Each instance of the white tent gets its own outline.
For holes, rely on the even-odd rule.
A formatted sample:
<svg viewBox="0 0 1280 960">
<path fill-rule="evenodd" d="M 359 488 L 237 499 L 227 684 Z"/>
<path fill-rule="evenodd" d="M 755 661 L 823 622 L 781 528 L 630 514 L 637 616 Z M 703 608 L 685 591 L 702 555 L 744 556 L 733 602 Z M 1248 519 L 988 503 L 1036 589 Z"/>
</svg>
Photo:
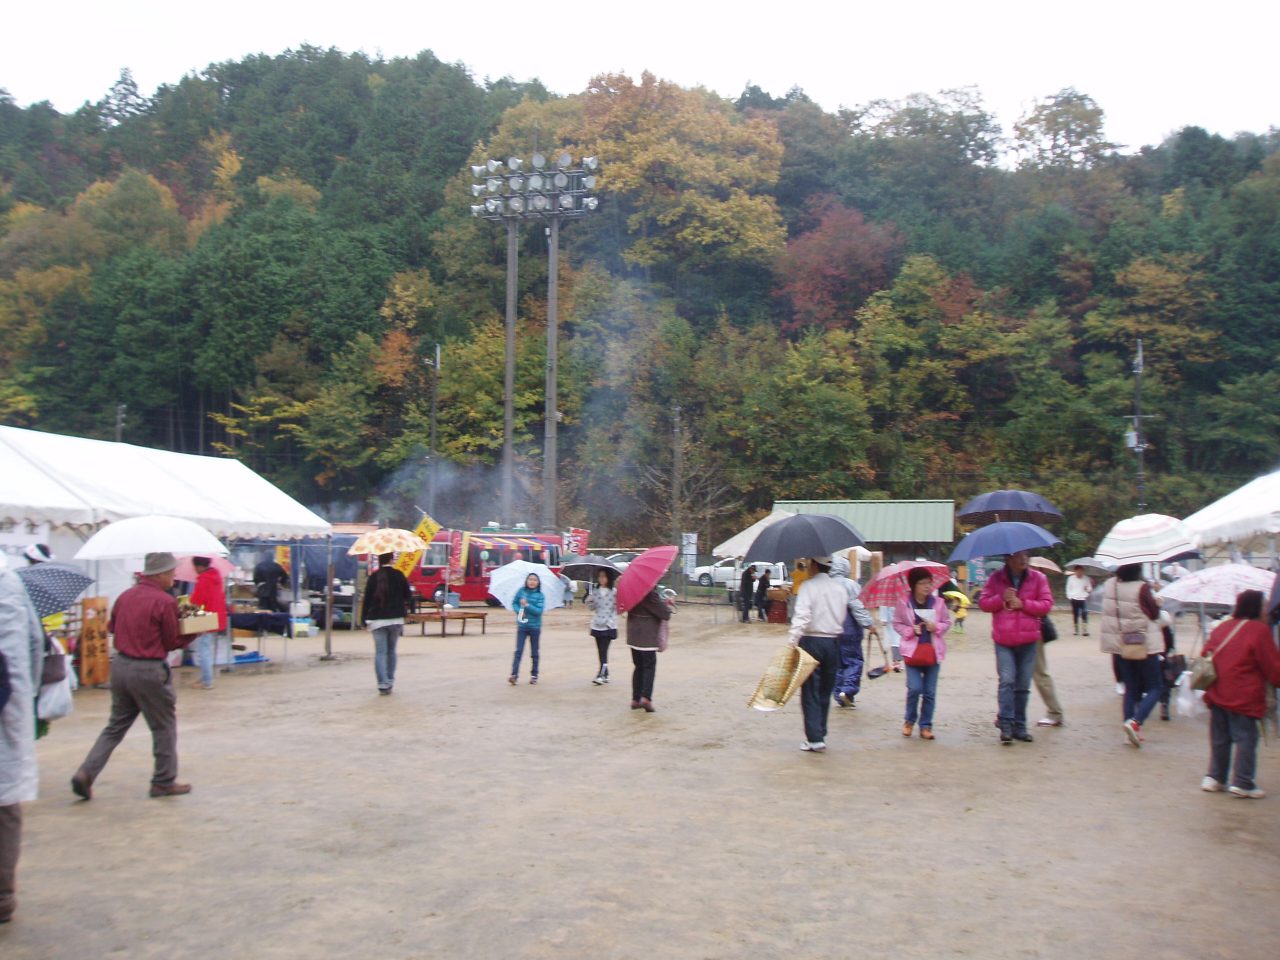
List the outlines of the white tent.
<svg viewBox="0 0 1280 960">
<path fill-rule="evenodd" d="M 1280 470 L 1254 480 L 1185 519 L 1184 524 L 1199 536 L 1206 558 L 1229 555 L 1234 549 L 1243 557 L 1254 555 L 1275 557 L 1280 536 Z"/>
<path fill-rule="evenodd" d="M 712 555 L 716 557 L 738 557 L 743 556 L 759 534 L 767 527 L 780 520 L 794 516 L 790 511 L 776 510 L 770 514 L 756 522 L 744 530 L 713 548 Z"/>
<path fill-rule="evenodd" d="M 330 524 L 237 460 L 175 453 L 137 446 L 0 426 L 0 521 L 73 528 L 84 537 L 103 524 L 135 515 L 162 514 L 192 519 L 222 539 L 288 539 L 324 535 L 331 531 Z"/>
</svg>

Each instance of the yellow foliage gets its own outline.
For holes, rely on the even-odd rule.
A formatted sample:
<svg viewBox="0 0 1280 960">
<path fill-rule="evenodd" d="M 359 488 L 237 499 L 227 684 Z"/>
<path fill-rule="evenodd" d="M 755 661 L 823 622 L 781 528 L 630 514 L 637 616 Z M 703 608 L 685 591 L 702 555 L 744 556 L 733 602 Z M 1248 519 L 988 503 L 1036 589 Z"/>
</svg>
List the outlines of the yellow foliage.
<svg viewBox="0 0 1280 960">
<path fill-rule="evenodd" d="M 260 176 L 255 183 L 260 192 L 270 198 L 279 197 L 286 197 L 313 210 L 316 208 L 321 198 L 321 194 L 319 190 L 287 171 L 271 176 Z"/>
<path fill-rule="evenodd" d="M 398 325 L 406 330 L 412 330 L 417 326 L 418 320 L 434 307 L 435 295 L 434 286 L 428 270 L 421 270 L 399 272 L 390 279 L 388 294 L 379 310 L 379 315 L 390 324 Z"/>
</svg>

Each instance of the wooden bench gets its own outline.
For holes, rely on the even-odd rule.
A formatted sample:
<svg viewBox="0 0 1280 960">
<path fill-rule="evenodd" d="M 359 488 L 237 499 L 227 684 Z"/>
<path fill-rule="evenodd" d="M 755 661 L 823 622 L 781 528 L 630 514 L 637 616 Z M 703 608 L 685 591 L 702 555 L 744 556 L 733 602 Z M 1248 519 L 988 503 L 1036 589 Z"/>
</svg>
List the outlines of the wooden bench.
<svg viewBox="0 0 1280 960">
<path fill-rule="evenodd" d="M 451 621 L 461 622 L 461 634 L 465 635 L 468 620 L 480 620 L 483 633 L 487 633 L 487 621 L 488 611 L 455 609 L 448 611 L 436 609 L 406 614 L 406 624 L 420 623 L 422 628 L 421 635 L 426 636 L 426 624 L 439 622 L 441 627 L 440 635 L 445 637 L 447 624 Z"/>
</svg>

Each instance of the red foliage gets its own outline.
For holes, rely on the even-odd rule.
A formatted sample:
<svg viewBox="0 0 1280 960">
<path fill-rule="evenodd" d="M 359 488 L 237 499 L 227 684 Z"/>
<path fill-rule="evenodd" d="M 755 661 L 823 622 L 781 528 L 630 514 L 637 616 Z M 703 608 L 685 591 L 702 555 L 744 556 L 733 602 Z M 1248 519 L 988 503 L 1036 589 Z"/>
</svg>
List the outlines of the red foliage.
<svg viewBox="0 0 1280 960">
<path fill-rule="evenodd" d="M 889 286 L 901 263 L 904 240 L 893 224 L 867 223 L 858 210 L 843 206 L 832 196 L 821 196 L 810 202 L 811 214 L 818 223 L 814 228 L 790 241 L 779 266 L 780 284 L 776 292 L 790 302 L 791 318 L 783 324 L 783 329 L 792 332 L 810 327 L 832 328 L 853 328 L 855 313 L 872 294 Z"/>
</svg>

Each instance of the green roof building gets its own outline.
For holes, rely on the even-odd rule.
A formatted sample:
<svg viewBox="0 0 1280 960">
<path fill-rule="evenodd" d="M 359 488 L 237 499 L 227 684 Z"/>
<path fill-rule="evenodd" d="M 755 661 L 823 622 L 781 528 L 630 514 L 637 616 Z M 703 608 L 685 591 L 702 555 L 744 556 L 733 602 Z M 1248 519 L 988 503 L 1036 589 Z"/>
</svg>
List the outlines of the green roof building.
<svg viewBox="0 0 1280 960">
<path fill-rule="evenodd" d="M 834 515 L 845 519 L 861 533 L 869 549 L 883 551 L 888 562 L 920 556 L 944 561 L 957 537 L 955 527 L 955 501 L 949 500 L 814 500 L 774 501 L 773 509 L 799 514 L 818 513 Z"/>
</svg>

